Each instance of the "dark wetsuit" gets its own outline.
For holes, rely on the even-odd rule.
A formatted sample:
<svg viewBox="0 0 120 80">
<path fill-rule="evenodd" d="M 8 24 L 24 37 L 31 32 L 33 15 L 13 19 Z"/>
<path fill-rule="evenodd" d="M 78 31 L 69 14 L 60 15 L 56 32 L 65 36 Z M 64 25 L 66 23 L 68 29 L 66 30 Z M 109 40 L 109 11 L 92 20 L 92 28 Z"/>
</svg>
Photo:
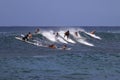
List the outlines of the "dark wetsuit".
<svg viewBox="0 0 120 80">
<path fill-rule="evenodd" d="M 58 31 L 55 36 L 57 38 L 59 36 Z"/>
<path fill-rule="evenodd" d="M 67 36 L 67 38 L 68 38 L 70 34 L 69 35 L 69 31 L 68 31 L 64 33 L 64 37 Z"/>
<path fill-rule="evenodd" d="M 26 35 L 21 39 L 26 40 L 28 41 L 28 38 L 29 34 Z"/>
<path fill-rule="evenodd" d="M 78 36 L 78 34 L 79 33 L 75 32 L 75 35 Z"/>
</svg>

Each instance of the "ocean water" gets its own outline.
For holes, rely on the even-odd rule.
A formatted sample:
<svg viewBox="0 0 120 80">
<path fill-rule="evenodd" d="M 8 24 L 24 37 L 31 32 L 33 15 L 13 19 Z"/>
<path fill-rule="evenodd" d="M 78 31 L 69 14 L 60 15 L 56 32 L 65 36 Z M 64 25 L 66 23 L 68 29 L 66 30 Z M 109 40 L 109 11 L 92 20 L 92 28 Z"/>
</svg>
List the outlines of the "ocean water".
<svg viewBox="0 0 120 80">
<path fill-rule="evenodd" d="M 37 27 L 0 27 L 0 80 L 120 80 L 120 27 L 40 27 L 39 26 L 40 30 L 41 31 L 49 33 L 54 32 L 65 31 L 70 30 L 70 32 L 79 31 L 77 30 L 84 31 L 79 33 L 82 36 L 79 43 L 76 38 L 75 40 L 71 34 L 71 39 L 75 41 L 76 42 L 75 44 L 71 43 L 69 43 L 66 45 L 72 49 L 70 50 L 65 50 L 53 49 L 42 47 L 37 46 L 20 41 L 14 38 L 17 36 L 19 36 L 22 34 L 26 34 L 29 32 L 35 33 L 34 32 Z M 50 44 L 54 44 L 53 43 L 59 46 L 65 44 L 57 41 L 54 42 L 49 40 L 54 38 L 50 35 L 45 37 L 38 35 L 34 35 L 33 38 L 43 43 Z M 93 37 L 88 34 L 86 34 L 93 30 L 97 30 L 96 31 L 95 35 L 100 38 L 100 39 Z M 90 45 L 92 44 L 93 46 Z"/>
</svg>

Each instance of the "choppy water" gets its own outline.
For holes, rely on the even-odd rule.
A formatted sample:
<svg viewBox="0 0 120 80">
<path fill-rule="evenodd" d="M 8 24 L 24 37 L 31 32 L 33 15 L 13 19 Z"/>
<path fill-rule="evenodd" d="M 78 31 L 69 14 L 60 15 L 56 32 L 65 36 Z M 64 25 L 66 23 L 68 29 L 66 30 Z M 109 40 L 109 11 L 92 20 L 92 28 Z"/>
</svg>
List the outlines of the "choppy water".
<svg viewBox="0 0 120 80">
<path fill-rule="evenodd" d="M 29 44 L 26 43 L 15 39 L 15 35 L 16 37 L 22 33 L 24 34 L 30 31 L 34 33 L 35 27 L 4 27 L 6 28 L 2 27 L 0 29 L 0 76 L 0 80 L 119 80 L 120 72 L 120 28 L 118 27 L 85 27 L 81 28 L 83 29 L 87 32 L 88 32 L 94 29 L 98 32 L 96 32 L 96 35 L 102 38 L 102 40 L 100 40 L 93 38 L 88 35 L 81 33 L 80 34 L 87 39 L 86 41 L 91 43 L 95 45 L 93 46 L 88 46 L 80 43 L 72 44 L 68 44 L 68 48 L 69 47 L 73 48 L 70 50 L 58 50 L 40 47 Z M 44 31 L 51 30 L 56 31 L 66 29 L 66 28 L 52 27 L 40 27 L 40 29 Z M 60 42 L 55 44 L 60 45 Z M 69 28 L 67 28 L 67 29 L 71 29 Z"/>
</svg>

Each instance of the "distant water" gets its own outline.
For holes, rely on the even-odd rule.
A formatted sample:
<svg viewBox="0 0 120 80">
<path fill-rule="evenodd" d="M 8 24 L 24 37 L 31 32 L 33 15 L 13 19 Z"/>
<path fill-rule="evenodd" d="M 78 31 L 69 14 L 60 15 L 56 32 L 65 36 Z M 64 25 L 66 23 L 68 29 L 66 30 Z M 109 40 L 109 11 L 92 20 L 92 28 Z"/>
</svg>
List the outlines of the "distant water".
<svg viewBox="0 0 120 80">
<path fill-rule="evenodd" d="M 0 80 L 119 80 L 120 72 L 120 27 L 0 27 L 0 76 Z M 56 32 L 60 31 L 64 31 L 72 29 L 73 30 L 83 30 L 81 31 L 89 32 L 93 30 L 96 30 L 96 34 L 94 34 L 102 39 L 100 40 L 92 37 L 82 32 L 79 34 L 86 39 L 85 41 L 94 45 L 95 46 L 90 46 L 80 43 L 77 42 L 76 44 L 68 43 L 67 46 L 73 48 L 70 50 L 62 50 L 52 49 L 41 47 L 40 47 L 23 42 L 15 39 L 15 36 L 19 36 L 22 34 L 26 34 L 29 32 L 35 33 L 34 32 L 36 28 L 40 28 L 41 31 L 47 31 L 47 32 L 51 31 L 51 30 Z M 46 38 L 40 37 L 38 34 L 35 39 L 39 40 L 43 42 L 54 43 Z M 63 44 L 55 42 L 56 45 L 60 46 Z"/>
</svg>

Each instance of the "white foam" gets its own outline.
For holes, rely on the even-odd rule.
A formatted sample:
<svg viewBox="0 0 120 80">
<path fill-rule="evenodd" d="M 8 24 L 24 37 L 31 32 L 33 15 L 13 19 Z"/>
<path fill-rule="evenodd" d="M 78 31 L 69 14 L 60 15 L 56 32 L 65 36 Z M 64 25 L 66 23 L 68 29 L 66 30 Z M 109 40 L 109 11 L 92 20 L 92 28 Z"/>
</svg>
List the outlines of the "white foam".
<svg viewBox="0 0 120 80">
<path fill-rule="evenodd" d="M 64 33 L 66 32 L 63 31 L 59 31 L 59 35 L 64 39 L 65 39 L 65 41 L 72 43 L 77 43 L 75 41 L 69 38 L 67 40 L 67 37 L 64 37 Z"/>
<path fill-rule="evenodd" d="M 41 34 L 49 40 L 53 42 L 56 42 L 55 35 L 53 35 L 53 31 L 45 31 L 41 33 Z"/>
<path fill-rule="evenodd" d="M 76 36 L 74 31 L 72 32 L 71 30 L 71 35 L 73 36 L 76 41 L 82 44 L 89 46 L 95 46 L 93 44 L 86 41 L 85 38 L 83 38 L 78 32 L 78 36 Z"/>
<path fill-rule="evenodd" d="M 66 43 L 67 45 L 67 42 L 65 40 L 58 36 L 58 37 L 55 36 L 54 31 L 50 30 L 52 31 L 49 31 L 45 32 L 47 31 L 42 32 L 42 35 L 48 39 L 49 40 L 53 42 L 57 42 Z"/>
<path fill-rule="evenodd" d="M 55 39 L 58 41 L 62 43 L 64 43 L 69 44 L 67 42 L 60 37 L 59 36 Z"/>
</svg>

